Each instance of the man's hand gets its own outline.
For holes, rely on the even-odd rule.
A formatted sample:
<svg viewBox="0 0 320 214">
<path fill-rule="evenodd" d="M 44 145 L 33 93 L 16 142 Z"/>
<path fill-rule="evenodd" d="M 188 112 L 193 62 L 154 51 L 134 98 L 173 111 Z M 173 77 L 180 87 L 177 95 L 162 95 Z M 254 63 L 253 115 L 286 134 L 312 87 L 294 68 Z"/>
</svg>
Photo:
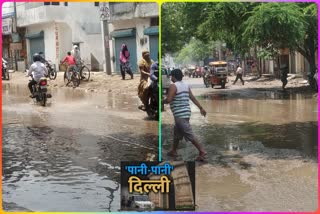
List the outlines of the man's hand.
<svg viewBox="0 0 320 214">
<path fill-rule="evenodd" d="M 205 118 L 206 114 L 206 112 L 201 106 L 200 110 L 201 116 L 202 114 Z"/>
</svg>

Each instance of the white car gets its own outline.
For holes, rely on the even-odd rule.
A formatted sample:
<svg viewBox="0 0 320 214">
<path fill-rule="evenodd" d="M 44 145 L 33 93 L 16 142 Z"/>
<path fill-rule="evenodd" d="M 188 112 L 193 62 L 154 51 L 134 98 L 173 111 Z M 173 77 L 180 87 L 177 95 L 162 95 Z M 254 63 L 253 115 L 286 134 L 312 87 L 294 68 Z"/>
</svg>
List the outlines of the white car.
<svg viewBox="0 0 320 214">
<path fill-rule="evenodd" d="M 150 201 L 149 197 L 146 195 L 134 195 L 132 196 L 131 197 L 131 208 L 137 209 L 140 210 L 153 210 L 155 207 L 154 203 Z"/>
</svg>

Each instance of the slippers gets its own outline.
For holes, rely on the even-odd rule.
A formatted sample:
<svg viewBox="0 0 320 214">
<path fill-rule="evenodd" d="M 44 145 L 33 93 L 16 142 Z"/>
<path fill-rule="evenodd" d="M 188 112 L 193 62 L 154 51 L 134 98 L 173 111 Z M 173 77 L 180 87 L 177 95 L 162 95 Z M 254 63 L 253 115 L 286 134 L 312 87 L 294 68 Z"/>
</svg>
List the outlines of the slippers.
<svg viewBox="0 0 320 214">
<path fill-rule="evenodd" d="M 167 156 L 173 157 L 177 157 L 179 155 L 176 153 L 171 152 L 173 151 L 169 151 L 167 154 Z"/>
<path fill-rule="evenodd" d="M 141 111 L 146 111 L 145 107 L 143 106 L 145 105 L 141 105 L 137 107 L 139 108 L 137 109 L 143 110 Z"/>
<path fill-rule="evenodd" d="M 203 153 L 205 154 L 199 155 L 196 159 L 196 161 L 205 161 L 207 158 L 207 153 Z"/>
</svg>

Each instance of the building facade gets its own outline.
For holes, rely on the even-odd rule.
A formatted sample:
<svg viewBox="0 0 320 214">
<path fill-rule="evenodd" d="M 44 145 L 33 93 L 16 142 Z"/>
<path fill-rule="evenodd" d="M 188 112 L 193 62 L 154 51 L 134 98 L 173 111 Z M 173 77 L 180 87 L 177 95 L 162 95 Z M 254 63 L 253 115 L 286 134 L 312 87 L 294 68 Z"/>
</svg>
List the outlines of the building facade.
<svg viewBox="0 0 320 214">
<path fill-rule="evenodd" d="M 43 52 L 46 59 L 53 61 L 56 66 L 58 67 L 62 59 L 66 56 L 68 51 L 71 51 L 73 45 L 78 45 L 81 53 L 81 57 L 88 66 L 93 70 L 102 70 L 102 65 L 103 55 L 101 31 L 101 24 L 99 14 L 99 5 L 95 3 L 57 2 L 26 2 L 17 8 L 17 26 L 21 28 L 25 28 L 25 33 L 24 37 L 26 41 L 27 63 L 29 66 L 32 61 L 32 55 L 37 52 Z"/>
<path fill-rule="evenodd" d="M 112 47 L 110 51 L 112 62 L 112 72 L 120 72 L 119 57 L 120 50 L 123 43 L 127 44 L 130 54 L 130 60 L 133 72 L 138 72 L 137 62 L 142 58 L 142 50 L 149 50 L 152 59 L 156 61 L 158 57 L 159 37 L 159 11 L 157 3 L 109 3 L 110 17 L 111 15 L 109 29 Z"/>
</svg>

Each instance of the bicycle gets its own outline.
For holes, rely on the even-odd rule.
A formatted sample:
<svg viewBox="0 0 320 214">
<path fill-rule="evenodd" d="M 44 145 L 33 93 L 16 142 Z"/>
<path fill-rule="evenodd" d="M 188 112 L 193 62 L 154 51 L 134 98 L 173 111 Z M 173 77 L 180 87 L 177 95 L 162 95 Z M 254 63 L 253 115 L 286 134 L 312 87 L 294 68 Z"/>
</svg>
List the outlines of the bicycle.
<svg viewBox="0 0 320 214">
<path fill-rule="evenodd" d="M 72 81 L 72 83 L 74 87 L 78 87 L 80 84 L 80 76 L 79 72 L 76 71 L 75 67 L 71 67 L 69 71 L 69 73 L 71 73 L 70 79 L 68 79 L 67 75 L 67 71 L 64 72 L 64 81 L 66 84 L 67 87 Z"/>
<path fill-rule="evenodd" d="M 90 69 L 83 63 L 85 62 L 81 60 L 80 65 L 76 67 L 80 68 L 78 69 L 80 74 L 81 80 L 89 81 L 90 77 Z"/>
</svg>

